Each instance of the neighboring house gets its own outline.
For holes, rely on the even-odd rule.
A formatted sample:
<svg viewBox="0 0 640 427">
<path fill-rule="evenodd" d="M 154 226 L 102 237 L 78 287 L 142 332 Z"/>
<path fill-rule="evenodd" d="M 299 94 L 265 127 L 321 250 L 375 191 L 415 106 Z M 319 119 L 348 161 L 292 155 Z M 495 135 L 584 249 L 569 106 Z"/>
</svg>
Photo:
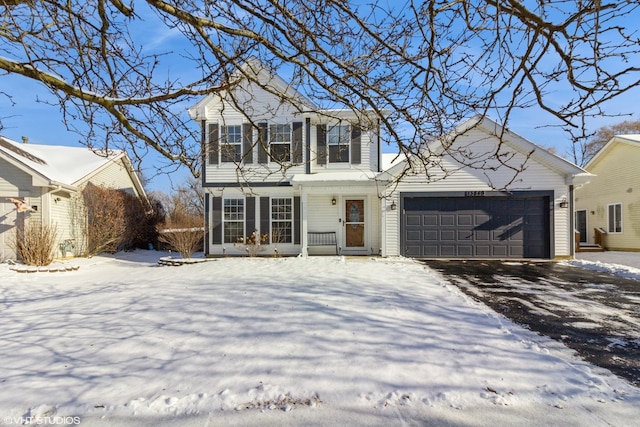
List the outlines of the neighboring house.
<svg viewBox="0 0 640 427">
<path fill-rule="evenodd" d="M 56 257 L 73 256 L 76 239 L 81 238 L 81 233 L 73 216 L 75 199 L 86 185 L 93 184 L 123 190 L 146 200 L 146 195 L 126 153 L 119 151 L 110 153 L 106 156 L 99 155 L 87 148 L 29 144 L 25 137 L 22 144 L 4 137 L 0 137 L 0 260 L 15 257 L 11 242 L 15 235 L 16 227 L 22 227 L 26 221 L 37 221 L 56 227 L 58 243 Z M 19 199 L 32 207 L 33 211 L 18 212 L 11 198 Z"/>
<path fill-rule="evenodd" d="M 607 250 L 630 251 L 640 251 L 640 173 L 638 169 L 640 162 L 640 135 L 617 135 L 606 143 L 585 166 L 586 170 L 595 175 L 589 185 L 576 190 L 576 230 L 580 232 L 580 242 L 590 246 L 596 243 L 596 229 L 604 230 L 604 245 Z"/>
<path fill-rule="evenodd" d="M 442 164 L 451 166 L 446 179 L 428 183 L 424 171 L 414 170 L 406 175 L 407 161 L 400 161 L 384 171 L 379 129 L 366 129 L 351 110 L 322 110 L 277 76 L 270 76 L 257 62 L 249 61 L 242 69 L 242 73 L 255 73 L 260 83 L 240 82 L 235 88 L 233 101 L 225 94 L 207 96 L 189 110 L 191 117 L 202 125 L 204 159 L 202 178 L 205 200 L 205 254 L 210 256 L 243 254 L 246 248 L 237 242 L 256 233 L 266 237 L 262 247 L 262 254 L 326 254 L 469 258 L 560 258 L 573 256 L 572 192 L 574 185 L 586 182 L 589 175 L 582 169 L 507 131 L 501 144 L 496 136 L 503 130 L 491 120 L 475 118 L 459 126 L 454 144 L 473 148 L 474 153 L 495 153 L 497 148 L 514 167 L 524 166 L 524 171 L 515 177 L 511 168 L 497 165 L 488 155 L 485 161 L 496 169 L 461 168 L 454 158 L 443 157 Z M 509 191 L 493 191 L 508 185 Z"/>
</svg>

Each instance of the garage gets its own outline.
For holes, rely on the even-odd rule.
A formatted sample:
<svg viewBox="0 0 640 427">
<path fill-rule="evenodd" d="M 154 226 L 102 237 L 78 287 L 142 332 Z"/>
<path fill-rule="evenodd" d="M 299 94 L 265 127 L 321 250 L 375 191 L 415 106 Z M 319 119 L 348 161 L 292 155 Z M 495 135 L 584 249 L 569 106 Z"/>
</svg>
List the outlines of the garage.
<svg viewBox="0 0 640 427">
<path fill-rule="evenodd" d="M 550 196 L 535 192 L 519 194 L 481 191 L 447 195 L 433 194 L 401 195 L 402 219 L 401 225 L 402 251 L 404 256 L 420 258 L 551 258 L 550 203 Z"/>
</svg>

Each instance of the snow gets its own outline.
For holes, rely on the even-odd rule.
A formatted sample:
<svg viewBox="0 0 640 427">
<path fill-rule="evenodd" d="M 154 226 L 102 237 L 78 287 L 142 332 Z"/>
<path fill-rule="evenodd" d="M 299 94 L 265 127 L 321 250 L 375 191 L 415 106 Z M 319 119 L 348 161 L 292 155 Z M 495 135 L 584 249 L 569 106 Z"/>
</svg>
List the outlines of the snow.
<svg viewBox="0 0 640 427">
<path fill-rule="evenodd" d="M 101 155 L 85 147 L 78 147 L 54 145 L 22 144 L 4 137 L 0 137 L 0 149 L 35 171 L 51 180 L 68 185 L 73 185 L 87 175 L 122 156 L 123 151 L 110 151 L 108 156 Z"/>
<path fill-rule="evenodd" d="M 624 426 L 640 418 L 640 390 L 607 371 L 580 360 L 562 344 L 522 328 L 471 299 L 421 263 L 405 259 L 323 257 L 295 258 L 221 258 L 177 267 L 159 266 L 156 262 L 168 253 L 149 251 L 127 253 L 66 261 L 80 267 L 77 271 L 24 273 L 0 263 L 1 282 L 0 417 L 6 425 L 42 422 L 96 426 L 311 425 L 503 425 Z"/>
<path fill-rule="evenodd" d="M 631 279 L 640 280 L 640 252 L 606 251 L 608 252 L 590 252 L 578 253 L 575 259 L 565 262 L 566 264 L 588 269 L 612 274 Z"/>
</svg>

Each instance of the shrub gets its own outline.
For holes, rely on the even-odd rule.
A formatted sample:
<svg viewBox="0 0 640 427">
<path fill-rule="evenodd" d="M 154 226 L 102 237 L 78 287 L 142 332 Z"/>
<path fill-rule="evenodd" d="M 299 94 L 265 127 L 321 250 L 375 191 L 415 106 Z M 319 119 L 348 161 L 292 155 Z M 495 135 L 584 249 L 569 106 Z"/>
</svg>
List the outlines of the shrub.
<svg viewBox="0 0 640 427">
<path fill-rule="evenodd" d="M 203 244 L 204 229 L 202 225 L 203 218 L 186 214 L 184 215 L 173 215 L 173 218 L 168 218 L 162 226 L 158 228 L 158 240 L 163 243 L 167 244 L 170 248 L 178 252 L 184 258 L 190 258 L 194 252 L 201 248 Z"/>
<path fill-rule="evenodd" d="M 30 221 L 23 229 L 17 228 L 15 236 L 15 240 L 11 243 L 18 259 L 28 265 L 39 266 L 46 266 L 51 264 L 55 255 L 57 235 L 57 230 L 55 226 L 44 225 Z"/>
<path fill-rule="evenodd" d="M 86 243 L 85 256 L 92 256 L 102 252 L 116 252 L 124 238 L 126 229 L 125 208 L 125 200 L 122 192 L 94 185 L 88 185 L 82 192 L 86 222 Z"/>
<path fill-rule="evenodd" d="M 245 238 L 240 237 L 234 245 L 243 248 L 249 257 L 255 257 L 264 247 L 263 243 L 268 241 L 268 234 L 259 235 L 258 230 L 254 230 L 254 232 L 249 236 Z"/>
</svg>

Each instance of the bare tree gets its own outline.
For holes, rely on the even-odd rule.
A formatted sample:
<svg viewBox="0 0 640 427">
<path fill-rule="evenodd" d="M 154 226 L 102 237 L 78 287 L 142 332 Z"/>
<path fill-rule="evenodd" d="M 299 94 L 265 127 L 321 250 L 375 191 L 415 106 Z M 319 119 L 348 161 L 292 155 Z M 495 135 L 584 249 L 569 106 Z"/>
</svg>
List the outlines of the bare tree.
<svg viewBox="0 0 640 427">
<path fill-rule="evenodd" d="M 368 109 L 361 126 L 380 126 L 387 143 L 397 146 L 398 152 L 420 154 L 417 160 L 427 167 L 440 164 L 436 158 L 443 151 L 425 150 L 427 143 L 445 134 L 463 119 L 476 114 L 491 114 L 506 126 L 517 109 L 537 108 L 548 112 L 551 119 L 568 130 L 576 143 L 589 136 L 586 124 L 590 116 L 603 115 L 606 102 L 638 86 L 640 41 L 632 23 L 640 21 L 639 1 L 603 2 L 599 0 L 521 1 L 424 0 L 349 2 L 342 0 L 222 0 L 207 2 L 196 0 L 153 0 L 126 3 L 121 0 L 67 1 L 0 0 L 0 70 L 39 81 L 56 95 L 67 127 L 82 134 L 84 143 L 100 148 L 125 148 L 139 159 L 153 149 L 171 162 L 186 165 L 195 177 L 200 174 L 201 152 L 199 132 L 183 111 L 204 95 L 229 92 L 238 82 L 232 74 L 251 57 L 257 57 L 271 72 L 285 74 L 297 90 L 325 108 L 347 108 L 358 114 Z M 142 36 L 150 28 L 158 28 L 183 44 L 152 43 Z M 478 165 L 466 152 L 450 153 L 463 164 Z M 250 72 L 241 77 L 256 80 Z M 12 97 L 9 90 L 1 95 Z"/>
<path fill-rule="evenodd" d="M 604 126 L 596 130 L 594 136 L 587 141 L 583 143 L 575 145 L 573 152 L 575 162 L 582 166 L 586 165 L 601 148 L 612 138 L 616 135 L 633 134 L 640 134 L 640 120 L 627 120 L 608 126 Z"/>
</svg>

